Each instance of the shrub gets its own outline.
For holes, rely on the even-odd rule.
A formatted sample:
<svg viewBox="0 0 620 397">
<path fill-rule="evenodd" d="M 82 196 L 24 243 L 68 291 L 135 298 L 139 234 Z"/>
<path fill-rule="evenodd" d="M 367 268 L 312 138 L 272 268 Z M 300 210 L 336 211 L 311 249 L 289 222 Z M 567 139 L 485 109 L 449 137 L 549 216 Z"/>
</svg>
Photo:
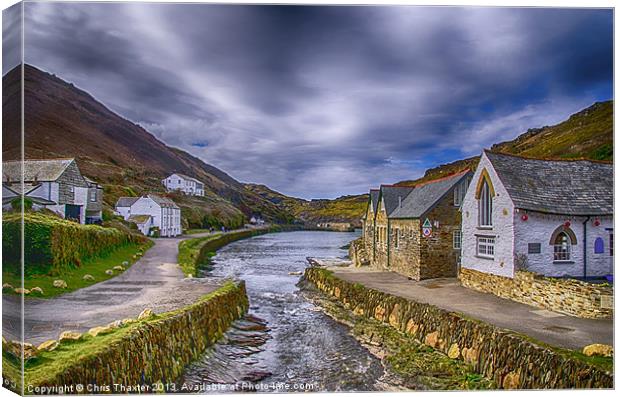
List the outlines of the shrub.
<svg viewBox="0 0 620 397">
<path fill-rule="evenodd" d="M 22 202 L 21 197 L 15 197 L 17 198 L 13 199 L 10 203 L 13 210 L 22 212 Z M 24 197 L 23 200 L 24 210 L 27 211 L 32 209 L 33 203 L 32 199 L 28 197 Z"/>
<path fill-rule="evenodd" d="M 107 228 L 95 225 L 82 225 L 69 221 L 52 217 L 37 213 L 25 213 L 24 218 L 24 259 L 25 267 L 24 271 L 28 274 L 60 274 L 67 270 L 78 267 L 86 259 L 107 254 L 119 247 L 131 243 L 138 242 L 138 238 L 115 229 Z M 3 261 L 6 269 L 18 273 L 20 269 L 21 247 L 21 214 L 5 214 L 3 221 Z"/>
</svg>

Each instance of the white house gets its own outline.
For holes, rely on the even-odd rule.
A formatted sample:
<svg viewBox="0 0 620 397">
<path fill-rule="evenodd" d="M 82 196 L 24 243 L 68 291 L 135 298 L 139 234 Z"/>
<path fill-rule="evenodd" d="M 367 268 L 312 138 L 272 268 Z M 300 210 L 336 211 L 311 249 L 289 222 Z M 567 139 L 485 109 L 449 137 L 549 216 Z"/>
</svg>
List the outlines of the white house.
<svg viewBox="0 0 620 397">
<path fill-rule="evenodd" d="M 533 159 L 484 151 L 462 205 L 462 268 L 512 278 L 517 270 L 526 270 L 552 277 L 596 277 L 613 274 L 613 164 L 582 160 L 557 161 Z"/>
<path fill-rule="evenodd" d="M 192 177 L 179 173 L 174 173 L 161 181 L 168 191 L 178 190 L 188 195 L 200 196 L 204 196 L 204 184 L 200 181 Z"/>
<path fill-rule="evenodd" d="M 89 223 L 101 220 L 102 198 L 102 188 L 95 182 L 84 177 L 81 173 L 75 160 L 71 158 L 61 159 L 10 161 L 3 162 L 3 208 L 10 208 L 10 202 L 20 195 L 30 198 L 33 202 L 35 209 L 43 207 L 53 211 L 67 219 L 72 219 L 82 223 Z M 22 181 L 22 169 L 23 171 L 23 184 Z"/>
<path fill-rule="evenodd" d="M 135 223 L 143 234 L 148 235 L 151 233 L 151 228 L 155 227 L 159 228 L 161 237 L 173 237 L 181 234 L 181 212 L 179 207 L 170 199 L 151 194 L 137 198 L 135 197 L 121 197 L 117 202 L 115 208 L 117 213 L 123 216 L 125 220 Z"/>
</svg>

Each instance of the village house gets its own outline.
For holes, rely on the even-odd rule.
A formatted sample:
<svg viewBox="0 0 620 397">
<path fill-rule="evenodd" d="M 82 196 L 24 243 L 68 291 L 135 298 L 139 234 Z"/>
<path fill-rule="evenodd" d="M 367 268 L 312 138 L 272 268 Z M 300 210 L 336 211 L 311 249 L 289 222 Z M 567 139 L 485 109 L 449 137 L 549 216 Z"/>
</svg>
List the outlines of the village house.
<svg viewBox="0 0 620 397">
<path fill-rule="evenodd" d="M 127 221 L 135 223 L 140 231 L 146 235 L 153 235 L 155 228 L 159 229 L 159 236 L 164 237 L 172 237 L 182 234 L 181 223 L 181 213 L 180 209 L 172 200 L 152 194 L 140 197 L 123 197 L 119 198 L 115 206 L 115 211 Z"/>
<path fill-rule="evenodd" d="M 525 270 L 544 276 L 585 278 L 606 276 L 613 273 L 613 164 L 582 160 L 566 160 L 562 161 L 533 159 L 484 151 L 462 206 L 463 228 L 462 270 L 466 276 L 480 280 L 486 274 L 502 277 L 493 279 L 495 284 L 502 278 L 513 278 L 518 270 Z"/>
<path fill-rule="evenodd" d="M 374 251 L 374 246 L 375 216 L 377 210 L 379 194 L 379 189 L 371 189 L 369 193 L 368 203 L 365 214 L 362 218 L 362 238 L 365 252 L 371 256 Z"/>
<path fill-rule="evenodd" d="M 204 196 L 204 184 L 200 181 L 192 177 L 179 173 L 175 173 L 162 180 L 163 185 L 165 186 L 168 191 L 180 191 L 188 195 L 200 196 Z"/>
<path fill-rule="evenodd" d="M 419 184 L 413 187 L 388 186 L 383 184 L 378 192 L 371 191 L 368 210 L 364 222 L 366 239 L 372 239 L 372 247 L 369 254 L 371 267 L 394 271 L 416 280 L 440 277 L 456 277 L 460 254 L 461 240 L 461 223 L 459 209 L 472 174 L 467 170 L 462 172 L 439 179 Z M 374 217 L 373 232 L 368 231 L 369 215 Z M 372 200 L 376 196 L 376 206 Z M 370 246 L 370 242 L 365 241 L 365 245 Z"/>
<path fill-rule="evenodd" d="M 56 213 L 66 219 L 74 220 L 80 223 L 97 223 L 101 221 L 103 191 L 100 185 L 82 175 L 75 160 L 71 158 L 61 159 L 12 161 L 3 162 L 3 209 L 9 209 L 13 200 L 22 195 L 32 201 L 34 209 L 46 208 Z M 22 163 L 23 165 L 23 185 L 22 182 Z"/>
</svg>

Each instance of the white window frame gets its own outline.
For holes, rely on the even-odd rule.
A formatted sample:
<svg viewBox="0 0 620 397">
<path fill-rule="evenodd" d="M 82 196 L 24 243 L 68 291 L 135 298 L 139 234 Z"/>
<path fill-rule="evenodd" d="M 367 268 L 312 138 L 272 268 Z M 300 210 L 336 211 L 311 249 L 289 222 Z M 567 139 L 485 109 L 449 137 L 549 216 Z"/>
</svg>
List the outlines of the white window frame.
<svg viewBox="0 0 620 397">
<path fill-rule="evenodd" d="M 572 262 L 571 255 L 571 240 L 569 235 L 565 232 L 560 232 L 556 238 L 556 242 L 560 236 L 564 236 L 565 240 L 564 243 L 558 244 L 554 242 L 554 253 L 553 262 Z"/>
<path fill-rule="evenodd" d="M 91 189 L 89 192 L 90 201 L 92 202 L 96 202 L 97 200 L 97 193 L 96 189 Z"/>
<path fill-rule="evenodd" d="M 453 249 L 457 250 L 461 250 L 462 248 L 462 231 L 459 229 L 453 231 Z"/>
<path fill-rule="evenodd" d="M 495 247 L 495 242 L 496 238 L 493 236 L 477 236 L 476 241 L 476 255 L 483 258 L 494 259 Z"/>
<path fill-rule="evenodd" d="M 478 222 L 480 227 L 492 227 L 493 223 L 492 220 L 493 206 L 490 187 L 488 182 L 485 177 L 482 183 L 478 206 Z"/>
</svg>

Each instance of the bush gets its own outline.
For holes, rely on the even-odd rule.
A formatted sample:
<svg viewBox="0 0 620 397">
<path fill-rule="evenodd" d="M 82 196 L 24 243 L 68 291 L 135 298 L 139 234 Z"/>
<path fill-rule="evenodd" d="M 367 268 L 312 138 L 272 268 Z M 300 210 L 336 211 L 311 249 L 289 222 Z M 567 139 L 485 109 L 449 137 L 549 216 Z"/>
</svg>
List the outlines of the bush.
<svg viewBox="0 0 620 397">
<path fill-rule="evenodd" d="M 15 197 L 17 198 L 13 199 L 10 203 L 13 210 L 17 211 L 22 212 L 22 201 L 21 197 Z M 32 199 L 28 197 L 24 197 L 23 202 L 24 206 L 23 210 L 27 211 L 32 209 L 33 203 Z"/>
<path fill-rule="evenodd" d="M 28 274 L 47 274 L 56 275 L 73 268 L 79 267 L 81 262 L 89 258 L 107 254 L 119 247 L 131 243 L 139 242 L 137 237 L 122 232 L 116 229 L 106 228 L 95 225 L 82 225 L 69 221 L 52 217 L 37 213 L 25 213 L 24 218 L 24 259 L 25 267 L 24 271 Z M 16 273 L 20 272 L 21 244 L 21 214 L 5 214 L 3 221 L 3 261 L 5 269 Z"/>
</svg>

